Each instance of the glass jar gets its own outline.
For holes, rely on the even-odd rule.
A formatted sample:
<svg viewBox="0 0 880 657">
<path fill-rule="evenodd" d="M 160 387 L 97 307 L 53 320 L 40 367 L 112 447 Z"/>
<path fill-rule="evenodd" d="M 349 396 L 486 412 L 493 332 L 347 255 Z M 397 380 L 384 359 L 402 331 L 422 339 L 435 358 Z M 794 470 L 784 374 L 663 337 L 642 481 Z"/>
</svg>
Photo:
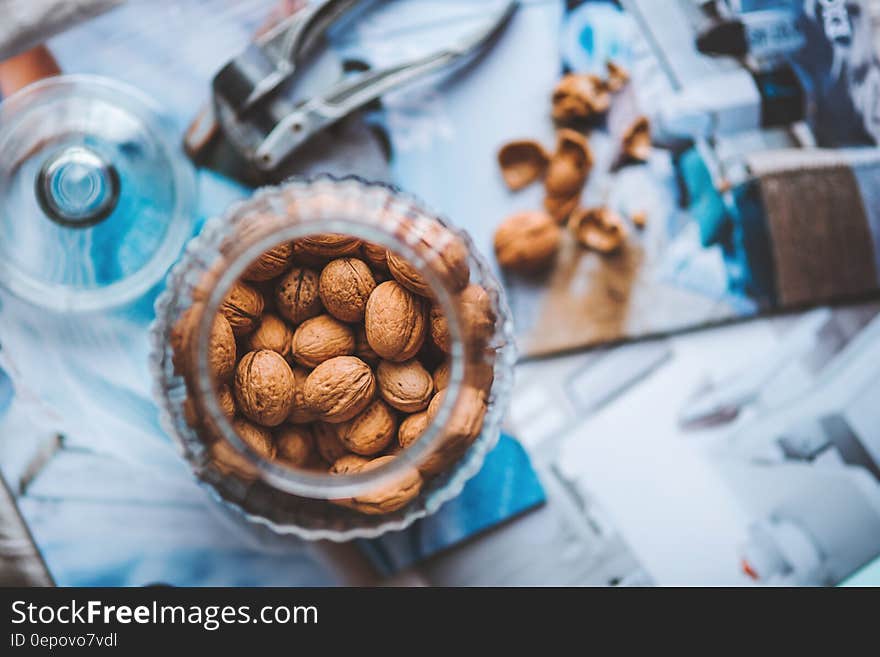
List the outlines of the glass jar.
<svg viewBox="0 0 880 657">
<path fill-rule="evenodd" d="M 515 352 L 510 314 L 497 281 L 468 238 L 409 196 L 389 186 L 353 178 L 322 177 L 292 180 L 280 186 L 261 189 L 250 199 L 231 207 L 225 216 L 210 220 L 169 275 L 167 289 L 156 302 L 157 318 L 151 330 L 152 350 L 151 362 L 164 430 L 174 437 L 194 472 L 225 504 L 276 531 L 313 539 L 344 540 L 375 537 L 389 530 L 398 530 L 433 512 L 461 491 L 499 439 L 501 421 L 510 393 Z M 238 435 L 217 391 L 221 384 L 212 373 L 212 328 L 229 292 L 262 254 L 283 244 L 304 245 L 318 235 L 346 235 L 383 248 L 412 265 L 424 291 L 424 322 L 429 325 L 428 308 L 441 309 L 447 323 L 448 386 L 431 407 L 431 422 L 415 442 L 375 467 L 349 473 L 293 467 L 267 457 Z M 406 505 L 386 512 L 362 503 L 399 484 L 418 470 L 421 489 Z M 483 330 L 475 331 L 462 300 L 462 285 L 485 289 L 488 322 L 479 323 Z M 454 276 L 443 265 L 450 238 L 465 247 L 469 277 Z M 294 251 L 294 265 L 317 267 L 324 263 L 300 262 Z M 238 356 L 244 353 L 238 336 Z"/>
</svg>

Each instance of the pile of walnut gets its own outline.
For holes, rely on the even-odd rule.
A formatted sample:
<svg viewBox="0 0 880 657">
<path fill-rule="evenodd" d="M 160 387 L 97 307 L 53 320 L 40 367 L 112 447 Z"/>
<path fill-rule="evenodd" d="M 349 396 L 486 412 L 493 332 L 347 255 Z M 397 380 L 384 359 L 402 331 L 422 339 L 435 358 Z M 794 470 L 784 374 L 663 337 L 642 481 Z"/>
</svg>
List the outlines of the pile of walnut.
<svg viewBox="0 0 880 657">
<path fill-rule="evenodd" d="M 218 383 L 217 400 L 240 437 L 262 457 L 294 467 L 340 474 L 374 469 L 417 441 L 440 410 L 449 380 L 451 347 L 447 320 L 423 277 L 410 263 L 383 247 L 340 234 L 321 234 L 278 245 L 256 260 L 230 290 L 215 321 L 209 348 L 211 368 Z M 419 494 L 424 481 L 457 462 L 480 433 L 493 374 L 489 339 L 494 332 L 496 318 L 486 289 L 471 282 L 467 247 L 455 233 L 436 223 L 419 232 L 424 257 L 453 295 L 459 312 L 466 353 L 465 382 L 444 429 L 442 447 L 395 482 L 360 498 L 333 501 L 364 513 L 379 514 L 397 511 Z M 212 444 L 213 461 L 224 473 L 233 472 L 242 477 L 256 477 L 254 467 L 213 431 L 197 403 L 187 400 L 188 421 Z M 200 303 L 182 316 L 174 335 L 178 369 L 186 376 L 194 351 L 192 337 Z"/>
<path fill-rule="evenodd" d="M 594 162 L 586 135 L 571 126 L 583 127 L 606 113 L 610 107 L 612 94 L 620 90 L 629 80 L 628 72 L 612 62 L 607 62 L 607 76 L 604 80 L 592 74 L 566 74 L 557 85 L 552 95 L 552 118 L 560 126 L 554 151 L 550 154 L 539 141 L 517 140 L 504 145 L 497 155 L 504 181 L 511 190 L 519 190 L 543 178 L 545 192 L 544 209 L 517 213 L 505 220 L 496 230 L 494 241 L 496 258 L 503 268 L 524 272 L 533 272 L 547 268 L 555 259 L 563 234 L 561 226 L 567 225 L 577 244 L 602 254 L 618 252 L 629 235 L 625 223 L 619 215 L 607 207 L 585 208 L 580 206 L 581 196 Z M 626 130 L 622 140 L 620 161 L 644 162 L 651 156 L 650 126 L 646 117 L 640 117 Z M 645 212 L 638 212 L 630 219 L 637 228 L 643 228 L 646 220 Z"/>
</svg>

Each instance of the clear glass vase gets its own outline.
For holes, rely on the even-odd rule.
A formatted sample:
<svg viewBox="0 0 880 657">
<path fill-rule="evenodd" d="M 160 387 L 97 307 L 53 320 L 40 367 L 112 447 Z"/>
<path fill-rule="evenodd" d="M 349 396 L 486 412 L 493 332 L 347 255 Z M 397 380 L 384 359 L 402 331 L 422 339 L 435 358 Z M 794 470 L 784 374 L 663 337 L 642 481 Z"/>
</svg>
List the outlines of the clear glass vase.
<svg viewBox="0 0 880 657">
<path fill-rule="evenodd" d="M 478 472 L 487 453 L 496 445 L 511 389 L 515 352 L 511 319 L 499 284 L 466 235 L 451 226 L 412 197 L 386 185 L 350 178 L 321 177 L 291 180 L 281 186 L 261 189 L 250 199 L 232 206 L 224 216 L 210 220 L 169 275 L 166 290 L 156 302 L 157 319 L 151 329 L 151 366 L 164 429 L 173 436 L 197 477 L 227 506 L 276 531 L 313 539 L 345 540 L 376 537 L 389 530 L 399 530 L 432 513 L 462 490 L 467 480 Z M 209 349 L 213 320 L 231 287 L 260 255 L 279 244 L 327 233 L 342 234 L 385 247 L 413 265 L 430 289 L 431 302 L 441 308 L 447 319 L 449 339 L 449 383 L 435 418 L 417 441 L 380 467 L 351 475 L 289 467 L 263 458 L 239 437 L 221 407 L 211 370 Z M 486 290 L 495 320 L 489 335 L 483 335 L 477 345 L 470 336 L 456 296 L 460 290 L 431 263 L 441 256 L 440 246 L 424 238 L 437 225 L 466 245 L 471 282 Z M 402 508 L 375 516 L 333 502 L 367 495 L 397 480 L 414 468 L 431 471 L 418 495 Z M 449 459 L 448 437 L 471 389 L 480 385 L 486 408 L 480 432 Z M 175 366 L 175 330 L 196 305 L 201 312 L 191 340 L 192 371 L 185 378 Z M 215 439 L 229 443 L 243 467 L 220 467 L 214 455 Z"/>
</svg>

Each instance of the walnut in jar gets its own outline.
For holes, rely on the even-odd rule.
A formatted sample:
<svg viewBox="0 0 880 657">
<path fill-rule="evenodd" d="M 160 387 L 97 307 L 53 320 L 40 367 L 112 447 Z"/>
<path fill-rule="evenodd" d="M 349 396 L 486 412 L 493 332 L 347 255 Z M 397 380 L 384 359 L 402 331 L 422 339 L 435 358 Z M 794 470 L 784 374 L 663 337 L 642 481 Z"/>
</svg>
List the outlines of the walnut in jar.
<svg viewBox="0 0 880 657">
<path fill-rule="evenodd" d="M 339 320 L 350 323 L 363 321 L 367 300 L 377 285 L 371 270 L 363 261 L 356 258 L 339 258 L 328 263 L 321 272 L 319 283 L 319 293 L 324 306 L 329 313 Z"/>
<path fill-rule="evenodd" d="M 342 444 L 350 451 L 358 455 L 368 456 L 380 453 L 392 442 L 397 432 L 397 420 L 394 413 L 384 401 L 380 399 L 374 401 L 361 412 L 350 420 L 336 425 L 337 436 Z"/>
<path fill-rule="evenodd" d="M 306 426 L 288 425 L 283 425 L 275 431 L 276 459 L 289 466 L 301 468 L 308 464 L 314 452 L 314 438 L 310 429 Z"/>
<path fill-rule="evenodd" d="M 264 300 L 260 292 L 246 283 L 237 280 L 229 290 L 220 307 L 220 311 L 227 319 L 235 336 L 245 336 L 258 326 L 264 309 Z"/>
<path fill-rule="evenodd" d="M 350 419 L 359 413 L 373 400 L 376 390 L 374 375 L 369 366 L 358 358 L 351 356 L 340 356 L 323 362 L 309 374 L 304 387 L 304 396 L 307 406 L 323 421 L 336 424 Z"/>
<path fill-rule="evenodd" d="M 427 411 L 421 411 L 410 415 L 401 422 L 398 431 L 398 442 L 401 448 L 406 448 L 418 440 L 425 431 L 429 425 Z"/>
<path fill-rule="evenodd" d="M 270 350 L 280 354 L 286 359 L 290 358 L 291 342 L 293 333 L 288 325 L 274 314 L 267 313 L 262 316 L 261 324 L 246 338 L 246 344 L 249 351 Z"/>
<path fill-rule="evenodd" d="M 422 298 L 414 294 L 395 281 L 388 281 L 379 285 L 372 293 L 367 303 L 365 315 L 365 330 L 368 343 L 381 358 L 398 362 L 408 360 L 417 354 L 423 343 L 426 331 L 425 303 Z"/>
<path fill-rule="evenodd" d="M 379 393 L 384 400 L 397 410 L 408 413 L 412 413 L 426 409 L 433 394 L 433 381 L 431 376 L 418 360 L 414 359 L 400 363 L 382 361 L 377 368 L 376 373 Z"/>
<path fill-rule="evenodd" d="M 345 455 L 349 454 L 348 450 L 339 439 L 334 425 L 323 422 L 314 422 L 312 425 L 312 432 L 314 436 L 317 450 L 323 459 L 330 464 L 332 464 Z"/>
<path fill-rule="evenodd" d="M 456 291 L 462 289 L 468 282 L 470 275 L 470 268 L 468 260 L 468 249 L 464 242 L 456 233 L 437 222 L 416 222 L 410 228 L 417 238 L 414 248 L 441 281 Z M 430 285 L 417 268 L 405 258 L 389 250 L 387 256 L 388 269 L 395 280 L 413 293 L 426 297 L 433 296 Z"/>
<path fill-rule="evenodd" d="M 242 275 L 243 280 L 255 282 L 262 282 L 270 280 L 280 275 L 293 263 L 293 245 L 289 242 L 284 242 L 262 253 L 255 261 L 251 263 Z"/>
<path fill-rule="evenodd" d="M 297 325 L 308 319 L 319 315 L 323 309 L 319 294 L 319 274 L 310 268 L 294 267 L 285 274 L 277 284 L 275 298 L 278 311 L 281 315 L 293 324 Z"/>
<path fill-rule="evenodd" d="M 392 513 L 404 507 L 416 497 L 421 490 L 423 482 L 421 475 L 415 468 L 407 468 L 390 482 L 384 484 L 376 490 L 353 498 L 341 500 L 334 500 L 335 503 L 354 509 L 362 513 L 371 515 Z M 373 459 L 354 472 L 362 472 L 374 470 L 387 464 L 396 457 L 392 454 Z"/>
<path fill-rule="evenodd" d="M 320 258 L 335 258 L 356 255 L 360 248 L 361 242 L 358 238 L 348 235 L 336 233 L 317 234 L 295 240 L 294 245 L 294 254 L 310 256 Z"/>
<path fill-rule="evenodd" d="M 351 327 L 329 315 L 325 314 L 304 321 L 294 332 L 291 344 L 291 355 L 296 362 L 308 368 L 313 368 L 325 361 L 335 357 L 354 354 L 356 344 L 354 333 Z"/>
<path fill-rule="evenodd" d="M 304 367 L 294 366 L 290 368 L 293 376 L 293 384 L 292 401 L 287 421 L 292 424 L 303 424 L 311 422 L 315 420 L 315 416 L 306 403 L 304 397 L 304 385 L 309 373 Z"/>
<path fill-rule="evenodd" d="M 282 423 L 289 415 L 293 399 L 294 387 L 294 378 L 290 367 L 283 357 L 273 351 L 262 350 L 246 353 L 237 366 L 234 379 L 234 393 L 239 410 L 250 420 L 263 426 L 273 427 Z"/>
</svg>

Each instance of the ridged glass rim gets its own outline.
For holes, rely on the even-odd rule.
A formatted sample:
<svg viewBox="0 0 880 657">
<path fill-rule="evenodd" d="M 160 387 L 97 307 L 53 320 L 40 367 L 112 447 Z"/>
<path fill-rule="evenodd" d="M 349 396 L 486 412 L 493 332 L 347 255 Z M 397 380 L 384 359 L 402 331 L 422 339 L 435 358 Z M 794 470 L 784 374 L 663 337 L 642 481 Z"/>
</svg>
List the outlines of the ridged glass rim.
<svg viewBox="0 0 880 657">
<path fill-rule="evenodd" d="M 252 197 L 235 203 L 221 216 L 210 219 L 199 234 L 188 244 L 184 256 L 168 275 L 166 288 L 155 301 L 156 318 L 150 328 L 151 353 L 150 367 L 154 380 L 154 394 L 159 405 L 161 426 L 174 440 L 180 453 L 187 461 L 197 479 L 218 502 L 254 523 L 266 526 L 280 534 L 292 534 L 308 540 L 348 541 L 357 538 L 374 538 L 386 532 L 404 529 L 420 518 L 434 513 L 440 506 L 460 493 L 466 482 L 479 471 L 489 451 L 498 443 L 502 418 L 510 398 L 516 354 L 511 316 L 500 284 L 466 233 L 457 229 L 413 196 L 387 183 L 371 182 L 355 176 L 336 177 L 327 173 L 314 176 L 292 178 L 281 184 L 256 190 Z M 204 443 L 183 420 L 179 408 L 183 378 L 173 373 L 169 335 L 180 294 L 187 286 L 184 280 L 191 264 L 222 257 L 220 248 L 232 225 L 230 218 L 245 215 L 264 204 L 273 196 L 284 193 L 290 194 L 322 184 L 356 186 L 362 190 L 383 193 L 417 213 L 432 218 L 453 231 L 465 242 L 480 273 L 480 284 L 492 292 L 498 317 L 495 336 L 496 344 L 493 381 L 481 433 L 462 458 L 447 471 L 430 480 L 417 498 L 400 511 L 385 516 L 357 514 L 358 523 L 344 528 L 307 526 L 303 524 L 281 523 L 249 510 L 240 500 L 230 498 L 202 476 L 200 457 L 205 448 Z"/>
</svg>

